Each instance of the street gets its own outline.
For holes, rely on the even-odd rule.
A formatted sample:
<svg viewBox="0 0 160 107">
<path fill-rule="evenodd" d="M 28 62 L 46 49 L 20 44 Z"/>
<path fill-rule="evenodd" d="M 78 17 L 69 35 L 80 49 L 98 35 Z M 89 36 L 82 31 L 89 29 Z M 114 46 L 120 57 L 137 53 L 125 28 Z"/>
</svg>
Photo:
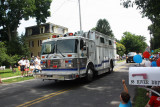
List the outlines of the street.
<svg viewBox="0 0 160 107">
<path fill-rule="evenodd" d="M 131 98 L 132 102 L 135 94 L 135 90 L 136 86 L 129 86 L 128 83 L 128 68 L 137 65 L 134 63 L 127 63 L 123 62 L 121 63 L 116 65 L 113 73 L 109 74 L 102 75 L 97 78 L 92 82 L 90 83 L 86 83 L 79 81 L 64 81 L 58 82 L 46 80 L 45 81 L 39 80 L 31 80 L 23 82 L 15 83 L 7 85 L 1 85 L 0 88 L 0 103 L 1 107 L 24 107 L 22 106 L 29 107 L 116 107 L 119 105 L 120 101 L 119 95 L 123 90 L 121 80 L 124 79 L 126 80 L 126 84 L 128 88 Z"/>
</svg>

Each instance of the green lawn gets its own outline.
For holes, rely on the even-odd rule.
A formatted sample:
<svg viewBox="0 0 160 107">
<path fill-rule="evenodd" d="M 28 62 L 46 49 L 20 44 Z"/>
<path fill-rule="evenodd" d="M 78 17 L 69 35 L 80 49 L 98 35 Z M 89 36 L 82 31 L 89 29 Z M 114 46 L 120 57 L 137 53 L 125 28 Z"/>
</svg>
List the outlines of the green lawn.
<svg viewBox="0 0 160 107">
<path fill-rule="evenodd" d="M 21 75 L 21 73 L 22 72 L 18 71 L 18 68 L 14 68 L 16 69 L 16 72 L 12 72 L 12 70 L 7 68 L 8 69 L 2 70 L 0 70 L 0 77 L 3 78 L 15 76 Z"/>
<path fill-rule="evenodd" d="M 22 77 L 24 78 L 20 77 L 6 80 L 3 80 L 4 85 L 5 84 L 17 82 L 22 81 L 33 79 L 35 78 L 32 76 L 28 76 L 30 77 Z"/>
<path fill-rule="evenodd" d="M 132 106 L 137 107 L 145 107 L 145 106 L 149 100 L 149 97 L 146 96 L 147 90 L 141 88 L 137 88 L 136 91 L 136 95 L 134 99 L 134 105 Z"/>
<path fill-rule="evenodd" d="M 117 61 L 117 63 L 124 62 L 126 60 L 119 60 L 121 61 Z"/>
</svg>

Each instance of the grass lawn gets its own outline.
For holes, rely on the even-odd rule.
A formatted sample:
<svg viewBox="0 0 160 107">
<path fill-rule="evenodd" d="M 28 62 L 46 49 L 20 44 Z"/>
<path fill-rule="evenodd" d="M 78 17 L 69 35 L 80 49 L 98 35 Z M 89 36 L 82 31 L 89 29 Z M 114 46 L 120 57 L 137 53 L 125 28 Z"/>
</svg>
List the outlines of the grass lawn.
<svg viewBox="0 0 160 107">
<path fill-rule="evenodd" d="M 32 76 L 28 76 L 30 77 L 22 77 L 24 78 L 20 77 L 6 80 L 3 80 L 4 85 L 5 84 L 17 82 L 27 80 L 34 79 L 34 77 Z"/>
<path fill-rule="evenodd" d="M 15 74 L 14 72 L 13 74 L 12 70 L 7 68 L 8 69 L 3 70 L 0 70 L 0 77 L 3 78 L 15 76 L 21 75 L 21 72 L 17 70 L 19 69 L 17 68 L 15 68 L 16 70 Z"/>
<path fill-rule="evenodd" d="M 149 100 L 149 97 L 146 96 L 147 90 L 146 89 L 138 88 L 136 90 L 136 95 L 134 99 L 134 105 L 132 106 L 137 107 L 145 107 L 145 106 Z"/>
<path fill-rule="evenodd" d="M 117 63 L 124 62 L 126 60 L 119 60 L 121 61 L 117 61 Z"/>
</svg>

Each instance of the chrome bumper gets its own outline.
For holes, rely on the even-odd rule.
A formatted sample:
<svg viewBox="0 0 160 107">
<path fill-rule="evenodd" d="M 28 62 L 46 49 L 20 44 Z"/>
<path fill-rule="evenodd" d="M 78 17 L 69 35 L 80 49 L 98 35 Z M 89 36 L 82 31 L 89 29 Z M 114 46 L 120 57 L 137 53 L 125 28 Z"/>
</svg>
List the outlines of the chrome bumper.
<svg viewBox="0 0 160 107">
<path fill-rule="evenodd" d="M 44 74 L 38 73 L 33 75 L 34 77 L 34 78 L 38 79 L 42 79 L 55 80 L 76 80 L 74 79 L 79 78 L 79 76 L 75 74 L 61 75 L 59 75 L 55 74 L 57 75 L 53 74 Z"/>
</svg>

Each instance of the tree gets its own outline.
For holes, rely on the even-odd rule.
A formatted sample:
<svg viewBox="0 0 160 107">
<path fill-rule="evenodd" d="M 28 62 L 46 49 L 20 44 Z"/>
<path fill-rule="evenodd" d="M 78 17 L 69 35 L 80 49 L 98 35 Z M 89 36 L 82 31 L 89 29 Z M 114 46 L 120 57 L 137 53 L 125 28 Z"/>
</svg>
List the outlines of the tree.
<svg viewBox="0 0 160 107">
<path fill-rule="evenodd" d="M 36 19 L 38 26 L 41 23 L 45 23 L 46 19 L 46 18 L 50 16 L 50 13 L 48 9 L 50 8 L 50 3 L 51 5 L 52 0 L 1 0 L 0 3 L 0 26 L 7 35 L 8 37 L 8 41 L 11 41 L 13 37 L 14 38 L 15 38 L 17 34 L 17 29 L 20 23 L 20 20 L 24 19 L 27 20 L 31 17 Z"/>
<path fill-rule="evenodd" d="M 105 19 L 99 19 L 95 28 L 91 28 L 94 29 L 99 32 L 107 35 L 111 37 L 114 37 L 113 33 L 110 27 L 109 22 Z"/>
<path fill-rule="evenodd" d="M 22 57 L 26 56 L 29 56 L 30 53 L 28 45 L 25 41 L 27 41 L 25 39 L 27 38 L 22 34 L 21 36 L 17 36 L 16 38 L 11 40 L 11 42 L 7 42 L 7 54 L 12 56 L 15 55 L 24 56 Z M 16 48 L 17 49 L 14 48 L 15 46 Z"/>
<path fill-rule="evenodd" d="M 142 17 L 148 17 L 155 25 L 160 26 L 160 10 L 159 12 L 160 8 L 160 0 L 121 0 L 124 7 L 126 8 L 130 7 L 137 6 L 137 10 L 138 9 L 141 11 Z"/>
<path fill-rule="evenodd" d="M 140 53 L 144 52 L 145 48 L 147 47 L 147 43 L 145 42 L 146 38 L 144 36 L 138 35 L 133 34 L 129 32 L 125 32 L 122 34 L 124 34 L 121 40 L 120 39 L 120 43 L 122 43 L 126 48 L 126 53 L 125 51 L 126 55 L 128 52 L 135 52 Z"/>
<path fill-rule="evenodd" d="M 6 62 L 8 55 L 6 53 L 7 50 L 6 50 L 4 42 L 0 42 L 0 65 L 2 65 L 5 60 Z"/>
<path fill-rule="evenodd" d="M 117 54 L 121 56 L 123 56 L 125 53 L 126 49 L 124 45 L 120 43 L 116 42 L 116 46 Z"/>
<path fill-rule="evenodd" d="M 151 50 L 158 49 L 156 48 L 160 48 L 160 42 L 159 44 L 160 36 L 160 27 L 153 24 L 149 26 L 148 29 L 149 31 L 150 29 L 150 35 L 151 33 L 152 37 L 150 41 L 151 45 L 150 48 L 151 46 Z"/>
<path fill-rule="evenodd" d="M 151 49 L 153 49 L 160 48 L 159 39 L 160 41 L 160 0 L 121 0 L 124 7 L 126 8 L 136 6 L 138 10 L 139 9 L 141 11 L 142 17 L 146 17 L 151 20 L 152 23 L 153 24 L 148 27 L 148 30 L 150 30 L 150 34 L 154 35 L 153 36 L 153 39 L 152 37 L 150 41 L 151 45 L 151 47 L 150 45 Z"/>
</svg>

